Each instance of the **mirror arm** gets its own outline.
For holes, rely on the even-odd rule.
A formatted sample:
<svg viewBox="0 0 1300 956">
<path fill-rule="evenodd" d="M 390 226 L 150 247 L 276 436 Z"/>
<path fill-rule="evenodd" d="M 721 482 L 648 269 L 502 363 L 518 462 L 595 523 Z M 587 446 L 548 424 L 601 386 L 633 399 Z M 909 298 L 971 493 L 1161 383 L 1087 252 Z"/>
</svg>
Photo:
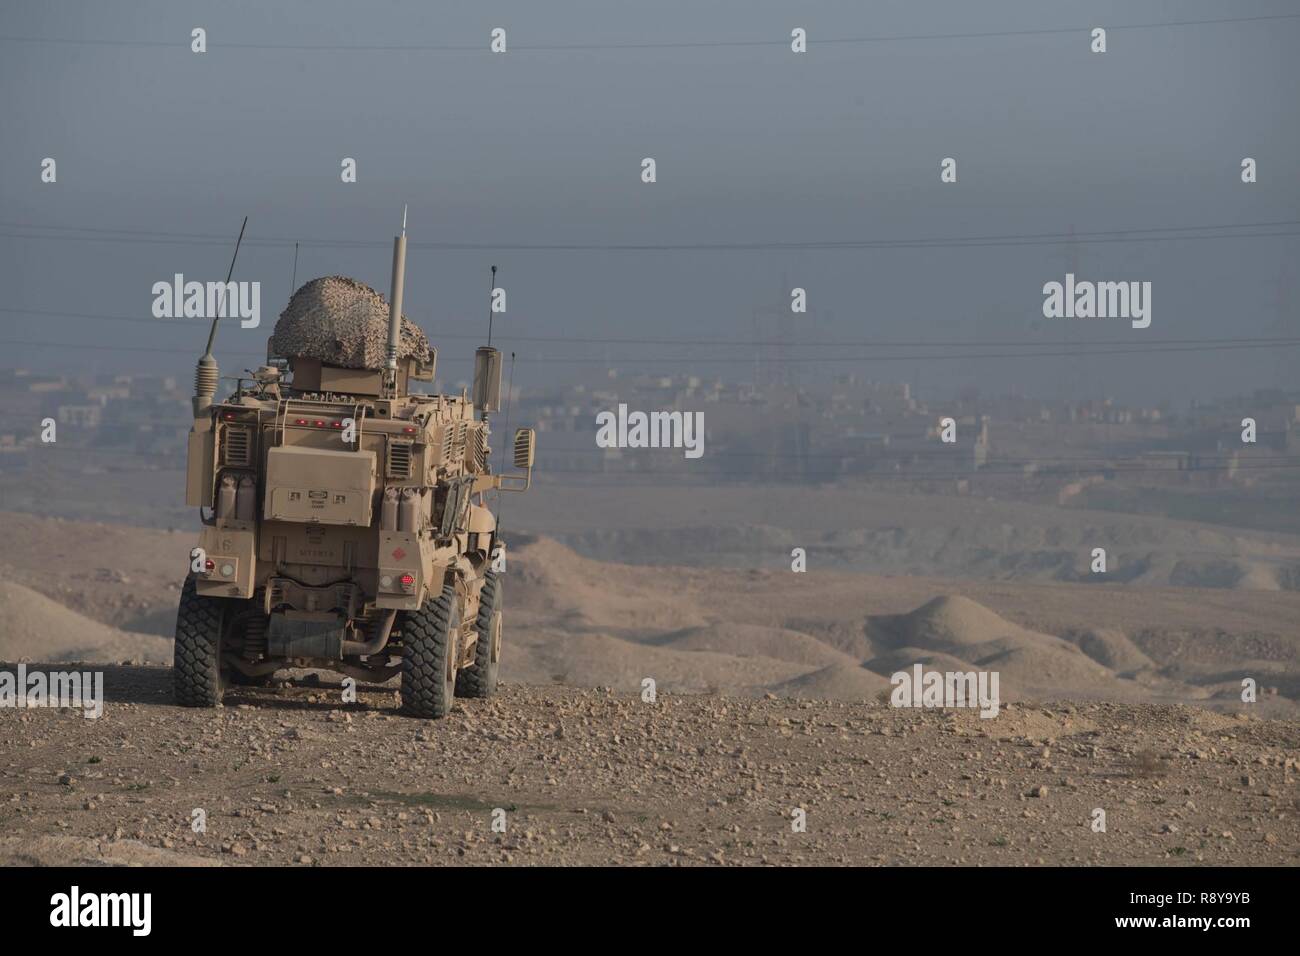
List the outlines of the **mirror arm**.
<svg viewBox="0 0 1300 956">
<path fill-rule="evenodd" d="M 495 482 L 495 487 L 503 491 L 518 492 L 527 491 L 531 485 L 531 467 L 522 474 L 508 475 L 498 475 L 492 476 Z"/>
</svg>

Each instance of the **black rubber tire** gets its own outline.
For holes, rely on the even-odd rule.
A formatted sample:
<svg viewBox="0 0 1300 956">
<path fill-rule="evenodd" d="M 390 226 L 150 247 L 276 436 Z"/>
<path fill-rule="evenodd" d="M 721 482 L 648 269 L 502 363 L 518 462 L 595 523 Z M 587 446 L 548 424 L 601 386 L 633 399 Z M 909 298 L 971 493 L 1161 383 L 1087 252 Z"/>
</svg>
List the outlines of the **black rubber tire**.
<svg viewBox="0 0 1300 956">
<path fill-rule="evenodd" d="M 497 687 L 501 641 L 501 615 L 503 607 L 502 581 L 499 573 L 488 571 L 481 591 L 479 609 L 475 625 L 478 636 L 476 644 L 474 664 L 460 671 L 456 683 L 456 696 L 467 698 L 488 698 L 493 696 Z"/>
<path fill-rule="evenodd" d="M 174 642 L 173 687 L 176 702 L 183 706 L 212 708 L 220 705 L 224 688 L 220 657 L 226 602 L 221 599 L 197 595 L 194 578 L 186 578 L 179 602 Z"/>
<path fill-rule="evenodd" d="M 403 713 L 423 718 L 442 718 L 449 712 L 454 701 L 457 662 L 453 647 L 453 637 L 459 633 L 461 621 L 461 603 L 453 586 L 446 586 L 436 601 L 428 603 L 418 612 L 405 612 L 402 624 L 403 656 L 400 695 Z"/>
</svg>

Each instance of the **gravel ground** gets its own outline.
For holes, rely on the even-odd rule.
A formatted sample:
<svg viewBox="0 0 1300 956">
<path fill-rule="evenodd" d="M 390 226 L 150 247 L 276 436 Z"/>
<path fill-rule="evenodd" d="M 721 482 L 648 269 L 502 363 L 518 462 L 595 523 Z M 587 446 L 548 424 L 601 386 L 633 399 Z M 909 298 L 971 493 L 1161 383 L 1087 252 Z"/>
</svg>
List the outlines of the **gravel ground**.
<svg viewBox="0 0 1300 956">
<path fill-rule="evenodd" d="M 108 667 L 104 717 L 91 721 L 72 711 L 0 709 L 0 864 L 69 862 L 145 864 L 703 864 L 1295 864 L 1300 856 L 1300 807 L 1295 786 L 1300 723 L 1174 706 L 1078 702 L 1011 706 L 989 721 L 968 712 L 895 710 L 878 701 L 855 703 L 660 695 L 655 703 L 603 689 L 506 685 L 494 700 L 461 702 L 446 720 L 425 722 L 398 716 L 393 686 L 362 688 L 358 702 L 345 704 L 334 678 L 305 675 L 271 688 L 230 692 L 220 711 L 191 711 L 171 705 L 169 667 Z M 1093 832 L 1094 810 L 1106 811 L 1106 832 Z M 206 814 L 206 832 L 193 832 L 194 810 Z M 806 813 L 806 832 L 795 832 L 796 808 Z"/>
</svg>

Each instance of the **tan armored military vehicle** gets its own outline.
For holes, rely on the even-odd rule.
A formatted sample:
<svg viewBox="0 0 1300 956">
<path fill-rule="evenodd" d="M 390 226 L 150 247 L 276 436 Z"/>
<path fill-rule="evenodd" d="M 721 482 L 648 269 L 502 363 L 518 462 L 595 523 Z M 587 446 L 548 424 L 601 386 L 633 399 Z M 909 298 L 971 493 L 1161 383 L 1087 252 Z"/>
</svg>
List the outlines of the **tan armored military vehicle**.
<svg viewBox="0 0 1300 956">
<path fill-rule="evenodd" d="M 216 707 L 228 685 L 266 683 L 279 668 L 327 668 L 362 681 L 384 681 L 400 674 L 402 709 L 418 717 L 442 717 L 457 696 L 486 697 L 494 693 L 501 650 L 503 545 L 483 494 L 493 489 L 524 491 L 530 486 L 535 437 L 527 428 L 514 433 L 512 475 L 492 473 L 489 417 L 499 406 L 501 353 L 487 346 L 477 351 L 473 397 L 413 393 L 411 383 L 433 380 L 436 355 L 421 330 L 401 314 L 405 253 L 405 229 L 395 243 L 391 303 L 361 283 L 339 277 L 313 280 L 294 293 L 268 344 L 268 361 L 221 403 L 214 400 L 219 374 L 209 346 L 197 366 L 193 425 L 188 444 L 187 504 L 199 507 L 203 525 L 180 600 L 175 636 L 174 689 L 179 704 Z"/>
</svg>

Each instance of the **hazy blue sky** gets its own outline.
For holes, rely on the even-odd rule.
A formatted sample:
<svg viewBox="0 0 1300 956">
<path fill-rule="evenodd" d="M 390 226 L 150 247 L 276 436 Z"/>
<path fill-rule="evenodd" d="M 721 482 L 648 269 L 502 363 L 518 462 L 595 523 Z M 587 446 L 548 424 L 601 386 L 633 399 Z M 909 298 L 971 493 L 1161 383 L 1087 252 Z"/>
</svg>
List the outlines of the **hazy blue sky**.
<svg viewBox="0 0 1300 956">
<path fill-rule="evenodd" d="M 1273 0 L 1156 2 L 716 2 L 308 3 L 56 2 L 7 2 L 0 10 L 0 275 L 6 308 L 149 318 L 152 284 L 180 272 L 193 279 L 223 278 L 242 215 L 251 219 L 235 277 L 263 282 L 263 327 L 222 329 L 223 372 L 253 364 L 289 291 L 295 238 L 302 239 L 297 281 L 333 272 L 352 275 L 388 293 L 389 244 L 405 202 L 411 204 L 407 310 L 440 346 L 444 377 L 462 377 L 484 327 L 489 264 L 498 264 L 510 307 L 496 334 L 520 355 L 518 382 L 532 384 L 599 372 L 602 364 L 536 360 L 581 356 L 649 370 L 749 373 L 745 364 L 710 364 L 708 357 L 749 358 L 755 308 L 788 304 L 788 286 L 806 287 L 814 316 L 790 317 L 786 326 L 825 340 L 1061 341 L 1300 336 L 1300 235 L 1077 244 L 1080 277 L 1153 282 L 1153 325 L 1140 332 L 1119 321 L 1061 326 L 1041 319 L 1042 283 L 1063 277 L 1072 252 L 1058 241 L 961 248 L 562 250 L 500 248 L 512 244 L 772 243 L 1078 233 L 1300 221 L 1300 18 L 1122 30 L 1120 25 L 1300 13 L 1295 4 Z M 1209 397 L 1261 385 L 1296 384 L 1297 349 L 1094 356 L 1077 365 L 1083 392 L 1141 401 Z M 69 351 L 0 344 L 0 363 L 102 370 L 160 368 L 187 377 L 204 334 L 192 321 L 130 322 L 0 312 L 1 341 L 64 341 L 182 351 Z M 799 364 L 804 381 L 853 369 L 881 379 L 920 379 L 923 396 L 967 386 L 1057 394 L 1061 358 Z M 729 347 L 511 341 L 511 336 L 734 340 Z M 852 38 L 1074 29 L 1067 32 L 827 43 Z M 807 55 L 789 52 L 789 31 L 802 25 L 813 42 Z M 1089 52 L 1089 27 L 1110 27 L 1107 54 Z M 511 52 L 488 54 L 488 32 L 506 28 Z M 1259 183 L 1240 183 L 1241 157 L 1259 161 Z M 192 27 L 208 29 L 209 53 L 189 52 Z M 359 182 L 340 183 L 341 158 L 357 158 Z M 940 183 L 939 161 L 957 158 L 958 183 Z M 58 184 L 39 182 L 44 156 L 58 160 Z M 642 157 L 658 160 L 658 183 L 639 181 Z M 419 243 L 486 243 L 486 249 L 421 249 Z M 803 355 L 884 354 L 866 348 L 799 352 Z M 83 230 L 133 230 L 127 242 Z"/>
</svg>

